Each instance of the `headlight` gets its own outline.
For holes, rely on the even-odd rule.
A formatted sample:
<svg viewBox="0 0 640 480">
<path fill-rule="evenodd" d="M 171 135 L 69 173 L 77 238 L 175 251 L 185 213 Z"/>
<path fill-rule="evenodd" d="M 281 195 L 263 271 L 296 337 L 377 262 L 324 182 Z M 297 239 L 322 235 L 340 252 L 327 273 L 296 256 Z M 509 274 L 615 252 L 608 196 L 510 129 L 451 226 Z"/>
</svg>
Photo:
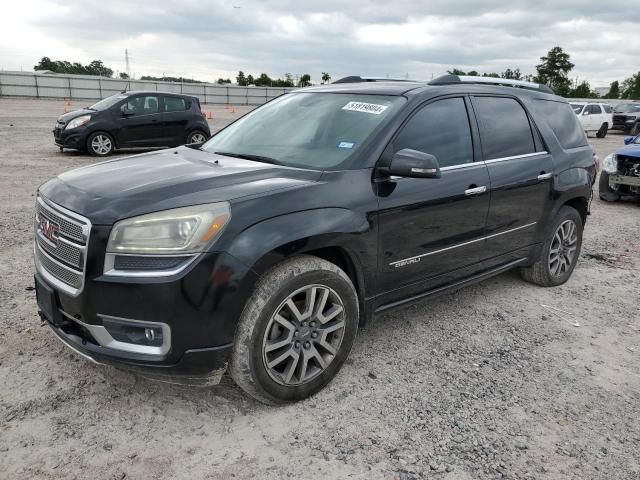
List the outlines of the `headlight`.
<svg viewBox="0 0 640 480">
<path fill-rule="evenodd" d="M 602 169 L 609 174 L 613 174 L 617 173 L 618 168 L 617 167 L 617 154 L 613 153 L 606 156 L 603 161 L 602 165 Z"/>
<path fill-rule="evenodd" d="M 139 254 L 176 254 L 201 252 L 218 237 L 231 217 L 229 204 L 225 202 L 215 203 L 174 209 L 144 215 L 123 220 L 115 224 L 110 235 L 107 247 L 107 253 Z"/>
<path fill-rule="evenodd" d="M 65 130 L 70 129 L 76 128 L 85 124 L 89 122 L 91 118 L 91 115 L 82 115 L 84 116 L 77 117 L 73 119 L 69 122 L 65 128 Z"/>
</svg>

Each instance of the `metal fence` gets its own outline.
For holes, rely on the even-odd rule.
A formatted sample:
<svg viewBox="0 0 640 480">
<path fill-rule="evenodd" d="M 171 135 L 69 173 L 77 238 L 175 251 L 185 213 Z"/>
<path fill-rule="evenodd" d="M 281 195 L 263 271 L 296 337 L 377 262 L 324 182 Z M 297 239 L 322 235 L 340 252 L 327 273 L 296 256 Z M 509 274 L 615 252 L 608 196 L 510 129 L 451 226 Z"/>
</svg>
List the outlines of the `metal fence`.
<svg viewBox="0 0 640 480">
<path fill-rule="evenodd" d="M 185 83 L 139 80 L 121 80 L 95 76 L 50 74 L 26 72 L 0 71 L 0 96 L 58 99 L 85 100 L 99 100 L 120 92 L 124 90 L 148 90 L 186 94 L 198 97 L 203 104 L 260 105 L 293 89 L 277 87 L 249 87 L 229 86 L 205 83 Z"/>
</svg>

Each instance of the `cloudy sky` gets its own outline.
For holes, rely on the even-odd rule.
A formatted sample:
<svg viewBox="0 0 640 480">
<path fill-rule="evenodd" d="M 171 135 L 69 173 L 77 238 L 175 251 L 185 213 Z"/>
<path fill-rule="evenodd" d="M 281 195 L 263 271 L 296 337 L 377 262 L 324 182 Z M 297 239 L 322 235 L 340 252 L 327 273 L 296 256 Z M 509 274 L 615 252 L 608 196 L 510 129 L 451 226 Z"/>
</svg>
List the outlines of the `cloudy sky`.
<svg viewBox="0 0 640 480">
<path fill-rule="evenodd" d="M 540 57 L 556 44 L 564 48 L 576 66 L 571 76 L 590 82 L 592 87 L 608 86 L 611 81 L 623 79 L 640 70 L 637 40 L 640 22 L 640 0 L 618 3 L 593 0 L 533 1 L 505 0 L 465 1 L 427 0 L 417 1 L 279 0 L 263 1 L 241 0 L 0 0 L 0 69 L 29 70 L 43 56 L 85 63 L 99 58 L 114 70 L 125 71 L 124 50 L 130 51 L 131 70 L 134 75 L 180 75 L 211 81 L 221 76 L 234 78 L 239 69 L 255 74 L 265 72 L 274 77 L 283 76 L 285 72 L 310 73 L 317 83 L 322 71 L 329 72 L 334 79 L 351 74 L 429 79 L 453 67 L 469 70 L 502 72 L 507 67 L 519 67 L 523 73 L 533 73 Z"/>
</svg>

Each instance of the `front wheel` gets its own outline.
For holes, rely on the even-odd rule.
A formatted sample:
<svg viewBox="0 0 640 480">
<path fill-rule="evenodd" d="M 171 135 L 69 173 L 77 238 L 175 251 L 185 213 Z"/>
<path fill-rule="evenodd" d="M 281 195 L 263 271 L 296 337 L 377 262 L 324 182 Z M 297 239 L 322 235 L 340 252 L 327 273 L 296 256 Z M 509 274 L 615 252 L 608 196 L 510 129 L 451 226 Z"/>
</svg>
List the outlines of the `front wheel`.
<svg viewBox="0 0 640 480">
<path fill-rule="evenodd" d="M 598 130 L 596 134 L 597 138 L 605 138 L 607 134 L 608 130 L 608 125 L 605 123 L 603 123 L 599 130 Z"/>
<path fill-rule="evenodd" d="M 576 265 L 581 249 L 583 229 L 583 221 L 577 210 L 568 206 L 563 206 L 558 213 L 554 223 L 543 246 L 540 257 L 532 266 L 520 269 L 521 277 L 527 281 L 541 286 L 548 287 L 560 285 L 566 282 L 570 277 Z"/>
<path fill-rule="evenodd" d="M 247 393 L 263 403 L 278 404 L 301 400 L 319 391 L 335 377 L 349 354 L 357 332 L 359 313 L 357 295 L 350 279 L 339 267 L 327 261 L 313 256 L 304 255 L 291 258 L 276 266 L 261 278 L 253 294 L 246 304 L 237 328 L 229 371 L 236 383 Z"/>
<path fill-rule="evenodd" d="M 617 190 L 613 189 L 610 185 L 609 180 L 610 174 L 602 170 L 600 174 L 599 185 L 599 196 L 602 200 L 610 202 L 614 202 L 620 199 L 620 195 Z"/>
<path fill-rule="evenodd" d="M 115 148 L 115 144 L 113 138 L 108 134 L 104 132 L 97 132 L 90 135 L 87 140 L 87 149 L 90 154 L 94 156 L 104 157 L 109 155 L 113 152 Z"/>
</svg>

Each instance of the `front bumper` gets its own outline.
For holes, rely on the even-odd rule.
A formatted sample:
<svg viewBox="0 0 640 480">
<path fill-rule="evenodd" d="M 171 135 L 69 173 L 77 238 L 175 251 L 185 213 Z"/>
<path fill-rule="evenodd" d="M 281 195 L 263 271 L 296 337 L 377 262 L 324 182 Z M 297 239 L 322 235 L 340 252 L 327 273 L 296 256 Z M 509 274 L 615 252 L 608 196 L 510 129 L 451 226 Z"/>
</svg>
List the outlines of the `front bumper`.
<svg viewBox="0 0 640 480">
<path fill-rule="evenodd" d="M 83 150 L 86 148 L 87 133 L 86 128 L 78 128 L 68 131 L 57 127 L 52 130 L 54 138 L 54 143 L 59 147 L 72 149 Z"/>
</svg>

